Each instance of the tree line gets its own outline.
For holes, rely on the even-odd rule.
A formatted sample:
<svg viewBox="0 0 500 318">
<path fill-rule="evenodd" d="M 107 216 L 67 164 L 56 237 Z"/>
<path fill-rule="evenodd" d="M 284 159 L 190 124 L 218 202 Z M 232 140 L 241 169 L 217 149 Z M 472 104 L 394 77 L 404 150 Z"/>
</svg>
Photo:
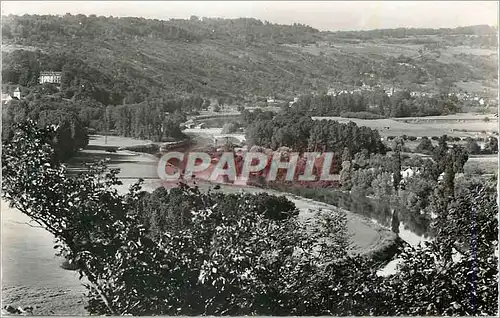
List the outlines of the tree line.
<svg viewBox="0 0 500 318">
<path fill-rule="evenodd" d="M 458 99 L 455 97 L 442 94 L 420 97 L 414 96 L 407 90 L 398 91 L 390 96 L 382 89 L 376 89 L 372 91 L 363 91 L 351 93 L 324 94 L 306 95 L 302 95 L 296 103 L 292 106 L 292 110 L 304 111 L 313 116 L 332 116 L 355 117 L 369 119 L 374 119 L 382 117 L 396 117 L 429 116 L 452 114 L 460 110 Z"/>
<path fill-rule="evenodd" d="M 206 39 L 229 39 L 238 40 L 248 43 L 255 41 L 267 41 L 278 44 L 285 43 L 303 43 L 314 42 L 319 31 L 307 25 L 296 23 L 292 25 L 282 25 L 251 18 L 225 19 L 209 18 L 200 18 L 193 16 L 189 19 L 173 19 L 167 20 L 149 19 L 134 17 L 108 17 L 92 15 L 87 16 L 82 14 L 73 15 L 68 13 L 63 16 L 45 15 L 27 15 L 19 16 L 11 15 L 3 17 L 4 25 L 2 32 L 3 38 L 34 42 L 61 40 L 63 38 L 79 37 L 90 41 L 95 37 L 114 38 L 123 39 L 133 37 L 147 37 L 160 40 L 186 42 L 200 42 Z"/>
</svg>

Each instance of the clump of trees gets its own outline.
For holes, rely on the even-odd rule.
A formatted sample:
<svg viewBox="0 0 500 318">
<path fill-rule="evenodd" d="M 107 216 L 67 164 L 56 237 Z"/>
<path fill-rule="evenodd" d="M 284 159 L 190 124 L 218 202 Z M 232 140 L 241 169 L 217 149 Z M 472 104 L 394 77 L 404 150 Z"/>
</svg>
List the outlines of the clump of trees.
<svg viewBox="0 0 500 318">
<path fill-rule="evenodd" d="M 248 127 L 246 131 L 246 137 L 249 144 L 262 146 L 267 148 L 276 149 L 283 146 L 292 148 L 295 151 L 328 151 L 341 152 L 347 147 L 351 153 L 356 153 L 364 149 L 374 153 L 381 153 L 385 152 L 385 147 L 381 140 L 379 133 L 375 130 L 363 126 L 359 127 L 353 122 L 346 124 L 327 120 L 315 121 L 305 114 L 298 112 L 282 113 L 271 119 L 262 119 L 253 122 Z"/>
<path fill-rule="evenodd" d="M 465 147 L 468 153 L 472 155 L 479 154 L 481 153 L 481 148 L 475 140 L 469 137 L 469 138 L 466 139 L 466 143 Z"/>
<path fill-rule="evenodd" d="M 431 141 L 428 137 L 424 136 L 425 137 L 422 137 L 421 141 L 415 150 L 417 152 L 426 154 L 430 154 L 434 151 L 434 147 Z"/>
<path fill-rule="evenodd" d="M 445 94 L 436 95 L 431 97 L 427 96 L 419 97 L 411 95 L 409 90 L 398 91 L 390 97 L 383 89 L 376 89 L 372 91 L 363 91 L 352 93 L 348 93 L 342 92 L 335 95 L 322 94 L 310 95 L 302 95 L 297 103 L 292 106 L 292 109 L 303 111 L 314 116 L 338 116 L 367 119 L 377 119 L 387 117 L 433 116 L 455 113 L 459 110 L 458 100 L 456 97 Z"/>
<path fill-rule="evenodd" d="M 237 132 L 239 128 L 239 124 L 236 122 L 228 122 L 230 123 L 225 123 L 222 128 L 222 133 L 224 134 L 228 134 Z"/>
<path fill-rule="evenodd" d="M 2 141 L 6 141 L 13 137 L 17 123 L 27 120 L 29 118 L 36 120 L 39 127 L 43 127 L 51 125 L 57 128 L 50 142 L 54 149 L 57 160 L 65 161 L 71 157 L 81 148 L 85 147 L 88 143 L 89 139 L 86 125 L 77 112 L 70 103 L 64 102 L 46 102 L 43 100 L 32 102 L 13 100 L 2 107 Z"/>
<path fill-rule="evenodd" d="M 184 186 L 172 191 L 158 190 L 150 195 L 141 190 L 140 182 L 133 185 L 127 194 L 119 194 L 115 187 L 119 183 L 116 170 L 107 170 L 103 164 L 91 165 L 88 172 L 75 176 L 68 176 L 65 167 L 51 160 L 54 152 L 50 142 L 57 130 L 53 128 L 38 129 L 34 122 L 20 124 L 12 136 L 2 146 L 2 194 L 11 204 L 53 234 L 58 241 L 57 250 L 77 264 L 79 272 L 86 277 L 89 313 L 99 315 L 418 315 L 495 315 L 498 302 L 498 259 L 494 254 L 498 233 L 496 195 L 482 184 L 472 184 L 459 193 L 449 192 L 449 182 L 442 183 L 433 194 L 430 206 L 438 216 L 433 224 L 437 238 L 424 246 L 405 249 L 397 273 L 386 277 L 377 276 L 375 263 L 369 259 L 349 254 L 345 213 L 319 213 L 314 226 L 306 226 L 297 219 L 296 209 L 289 201 L 269 196 L 229 195 L 201 192 L 197 189 Z M 443 168 L 453 176 L 455 162 L 447 160 Z M 451 256 L 456 248 L 462 257 L 455 261 Z M 452 153 L 447 153 L 447 159 L 458 157 Z"/>
</svg>

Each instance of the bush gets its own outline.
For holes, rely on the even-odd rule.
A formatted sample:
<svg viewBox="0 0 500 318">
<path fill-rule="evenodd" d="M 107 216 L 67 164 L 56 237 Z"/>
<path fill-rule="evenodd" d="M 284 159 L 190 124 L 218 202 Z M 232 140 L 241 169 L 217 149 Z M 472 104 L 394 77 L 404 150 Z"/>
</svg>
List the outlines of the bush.
<svg viewBox="0 0 500 318">
<path fill-rule="evenodd" d="M 237 131 L 239 127 L 240 126 L 236 123 L 232 122 L 231 123 L 227 123 L 223 125 L 222 132 L 220 133 L 224 134 L 228 134 L 237 132 Z"/>
<path fill-rule="evenodd" d="M 473 155 L 482 153 L 481 152 L 481 149 L 479 145 L 478 145 L 476 141 L 469 137 L 468 139 L 467 137 L 465 148 L 468 153 Z"/>
<path fill-rule="evenodd" d="M 350 118 L 369 119 L 379 119 L 386 118 L 385 116 L 368 112 L 362 111 L 364 112 L 344 112 L 340 114 L 341 117 Z"/>
<path fill-rule="evenodd" d="M 418 152 L 426 154 L 431 154 L 434 150 L 434 146 L 433 146 L 431 141 L 426 137 L 422 137 L 422 139 L 420 143 L 416 148 L 415 151 Z"/>
<path fill-rule="evenodd" d="M 417 140 L 417 137 L 415 136 L 408 136 L 408 140 L 413 141 Z"/>
</svg>

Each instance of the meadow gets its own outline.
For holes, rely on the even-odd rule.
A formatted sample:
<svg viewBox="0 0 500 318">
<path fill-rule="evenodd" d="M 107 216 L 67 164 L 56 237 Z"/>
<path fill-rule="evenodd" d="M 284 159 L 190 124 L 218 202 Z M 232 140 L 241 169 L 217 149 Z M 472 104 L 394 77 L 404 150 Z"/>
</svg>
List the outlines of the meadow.
<svg viewBox="0 0 500 318">
<path fill-rule="evenodd" d="M 335 120 L 344 123 L 351 121 L 355 123 L 359 126 L 365 126 L 373 129 L 377 129 L 382 137 L 407 135 L 408 136 L 422 137 L 425 136 L 429 137 L 446 135 L 453 137 L 485 137 L 494 132 L 498 131 L 498 118 L 494 117 L 490 115 L 488 123 L 484 121 L 485 115 L 479 114 L 456 114 L 445 116 L 396 118 L 368 120 L 352 118 L 332 117 L 312 117 L 316 120 Z"/>
</svg>

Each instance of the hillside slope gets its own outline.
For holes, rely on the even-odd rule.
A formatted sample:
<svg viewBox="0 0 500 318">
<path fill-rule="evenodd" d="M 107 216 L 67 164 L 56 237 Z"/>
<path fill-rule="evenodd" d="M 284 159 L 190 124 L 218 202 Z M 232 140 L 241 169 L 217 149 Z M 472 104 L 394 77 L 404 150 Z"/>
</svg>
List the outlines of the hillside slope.
<svg viewBox="0 0 500 318">
<path fill-rule="evenodd" d="M 445 81 L 452 83 L 462 80 L 492 80 L 496 62 L 483 57 L 463 56 L 460 62 L 444 60 L 430 54 L 411 57 L 401 53 L 401 45 L 381 45 L 380 41 L 390 42 L 391 37 L 375 42 L 363 40 L 364 49 L 359 49 L 359 34 L 351 35 L 356 44 L 346 42 L 346 34 L 322 32 L 300 24 L 284 26 L 252 19 L 200 19 L 160 21 L 137 18 L 114 18 L 66 14 L 62 16 L 9 16 L 3 18 L 3 83 L 29 87 L 35 85 L 40 70 L 63 71 L 62 91 L 69 97 L 91 97 L 105 104 L 136 103 L 153 96 L 196 94 L 205 97 L 229 97 L 239 99 L 280 94 L 288 98 L 300 93 L 326 90 L 331 87 L 352 87 L 365 82 L 395 85 L 425 85 L 434 87 Z M 367 47 L 383 47 L 382 52 L 371 52 Z M 418 52 L 418 47 L 401 44 L 413 52 Z"/>
</svg>

